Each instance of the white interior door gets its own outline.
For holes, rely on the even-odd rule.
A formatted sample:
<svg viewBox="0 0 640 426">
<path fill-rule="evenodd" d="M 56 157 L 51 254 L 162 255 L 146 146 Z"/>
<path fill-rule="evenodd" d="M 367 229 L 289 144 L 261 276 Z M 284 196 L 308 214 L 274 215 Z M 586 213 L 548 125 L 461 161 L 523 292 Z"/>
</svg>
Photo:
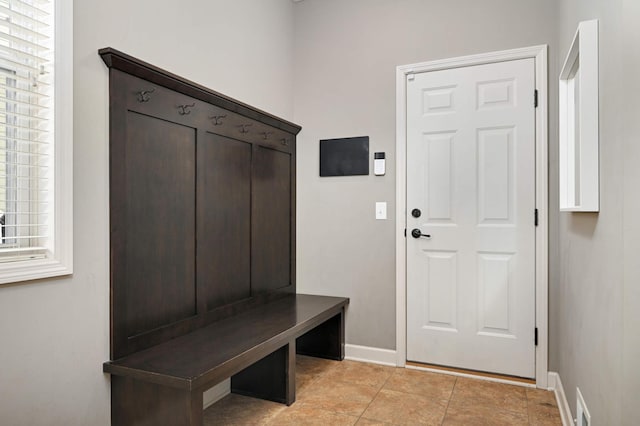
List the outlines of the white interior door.
<svg viewBox="0 0 640 426">
<path fill-rule="evenodd" d="M 533 378 L 535 374 L 534 328 L 535 324 L 535 154 L 534 59 L 517 60 L 420 73 L 407 78 L 407 360 Z M 422 237 L 411 236 L 413 231 L 423 233 Z"/>
</svg>

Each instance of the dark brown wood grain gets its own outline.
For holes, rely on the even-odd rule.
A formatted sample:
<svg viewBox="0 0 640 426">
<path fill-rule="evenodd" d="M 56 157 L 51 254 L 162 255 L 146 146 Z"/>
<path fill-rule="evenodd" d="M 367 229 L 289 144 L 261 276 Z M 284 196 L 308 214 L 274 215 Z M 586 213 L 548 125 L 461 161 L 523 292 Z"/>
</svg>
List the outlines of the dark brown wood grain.
<svg viewBox="0 0 640 426">
<path fill-rule="evenodd" d="M 290 405 L 295 401 L 295 344 L 292 340 L 291 342 L 246 368 L 233 376 L 231 380 L 231 392 L 255 398 L 263 399 Z"/>
<path fill-rule="evenodd" d="M 121 306 L 126 306 L 126 288 L 118 284 L 126 281 L 125 257 L 126 247 L 125 230 L 127 226 L 126 215 L 126 208 L 127 204 L 123 189 L 126 185 L 126 145 L 125 141 L 127 137 L 126 122 L 128 111 L 126 107 L 128 101 L 126 93 L 120 89 L 125 84 L 127 76 L 119 71 L 110 69 L 109 74 L 110 99 L 109 154 L 110 174 L 109 178 L 110 196 L 110 320 L 110 358 L 115 359 L 125 355 L 127 346 L 127 333 L 128 321 L 125 315 L 120 315 Z"/>
<path fill-rule="evenodd" d="M 230 377 L 235 392 L 290 404 L 295 400 L 295 350 L 330 359 L 344 359 L 344 312 L 349 299 L 296 294 L 295 240 L 296 136 L 300 127 L 107 47 L 99 52 L 110 69 L 110 159 L 111 304 L 111 361 L 104 363 L 102 370 L 112 375 L 112 425 L 143 424 L 201 425 L 203 391 Z"/>
<path fill-rule="evenodd" d="M 141 380 L 184 389 L 193 389 L 215 384 L 236 373 L 286 344 L 292 339 L 298 338 L 327 320 L 341 313 L 348 303 L 348 299 L 334 297 L 302 295 L 288 295 L 276 301 L 261 304 L 254 308 L 199 329 L 188 334 L 118 360 L 105 363 L 103 371 L 118 375 L 134 376 Z"/>
<path fill-rule="evenodd" d="M 297 339 L 297 345 L 296 350 L 298 354 L 336 360 L 343 360 L 345 356 L 344 339 L 344 311 L 340 313 L 316 327 Z"/>
<path fill-rule="evenodd" d="M 230 317 L 176 339 L 103 365 L 103 370 L 112 374 L 112 424 L 122 425 L 139 424 L 155 424 L 190 425 L 201 424 L 202 396 L 204 391 L 228 377 L 232 378 L 232 391 L 242 394 L 289 404 L 295 402 L 295 367 L 296 347 L 303 348 L 313 341 L 320 342 L 311 344 L 315 356 L 336 359 L 336 348 L 342 348 L 338 360 L 343 358 L 344 341 L 331 341 L 344 336 L 344 311 L 349 299 L 306 295 L 290 295 L 279 300 L 266 303 L 236 316 Z M 168 406 L 174 412 L 164 415 Z"/>
<path fill-rule="evenodd" d="M 126 425 L 147 426 L 170 425 L 178 425 L 191 426 L 202 425 L 203 417 L 203 404 L 202 391 L 191 391 L 162 386 L 136 380 L 130 377 L 112 376 L 111 383 L 112 390 L 111 411 L 111 424 L 119 426 Z"/>
<path fill-rule="evenodd" d="M 149 67 L 132 67 L 141 74 L 131 75 L 116 68 L 110 69 L 111 129 L 110 148 L 111 190 L 111 358 L 116 359 L 185 334 L 262 302 L 276 299 L 295 290 L 295 135 L 215 104 L 210 104 L 177 90 L 189 86 L 179 84 L 166 87 L 144 79 L 149 71 Z M 162 71 L 153 69 L 154 76 Z"/>
<path fill-rule="evenodd" d="M 300 131 L 301 127 L 295 124 L 222 94 L 136 58 L 110 47 L 99 49 L 99 54 L 107 66 L 112 69 L 117 69 L 129 74 L 139 76 L 150 82 L 181 92 L 210 104 L 219 106 L 227 110 L 236 112 L 250 118 L 278 128 L 295 135 Z"/>
<path fill-rule="evenodd" d="M 292 261 L 291 234 L 292 198 L 291 189 L 291 155 L 260 146 L 254 148 L 255 159 L 254 164 L 253 200 L 252 211 L 253 222 L 252 233 L 252 291 L 256 293 L 279 289 L 293 285 L 290 273 L 290 265 Z"/>
<path fill-rule="evenodd" d="M 126 166 L 126 226 L 124 230 L 126 279 L 122 284 L 126 289 L 126 308 L 121 312 L 128 320 L 127 335 L 131 336 L 196 315 L 196 292 L 193 284 L 195 276 L 195 159 L 196 137 L 194 129 L 130 112 L 127 117 Z"/>
<path fill-rule="evenodd" d="M 252 144 L 210 133 L 204 132 L 199 144 L 198 155 L 198 235 L 205 236 L 197 240 L 197 266 L 198 270 L 197 285 L 199 300 L 206 305 L 202 309 L 208 311 L 251 296 L 251 178 Z"/>
</svg>

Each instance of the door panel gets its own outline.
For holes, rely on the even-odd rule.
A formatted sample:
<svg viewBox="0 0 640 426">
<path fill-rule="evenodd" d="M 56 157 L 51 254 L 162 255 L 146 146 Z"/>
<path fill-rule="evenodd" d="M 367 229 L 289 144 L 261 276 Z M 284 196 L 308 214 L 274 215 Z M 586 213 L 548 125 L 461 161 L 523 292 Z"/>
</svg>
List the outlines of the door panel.
<svg viewBox="0 0 640 426">
<path fill-rule="evenodd" d="M 441 329 L 456 330 L 457 306 L 457 293 L 455 290 L 457 286 L 457 255 L 453 252 L 435 252 L 423 251 L 423 255 L 426 257 L 423 269 L 423 276 L 427 278 L 423 283 L 425 291 L 421 298 L 424 304 L 424 311 L 425 317 L 423 321 L 423 326 L 436 329 Z"/>
<path fill-rule="evenodd" d="M 512 193 L 514 189 L 512 185 L 513 181 L 513 128 L 504 128 L 500 129 L 478 129 L 478 151 L 479 155 L 478 168 L 478 201 L 479 223 L 483 224 L 494 223 L 513 223 L 514 194 Z"/>
<path fill-rule="evenodd" d="M 514 336 L 512 322 L 514 312 L 509 312 L 515 303 L 512 299 L 513 293 L 509 277 L 512 273 L 511 266 L 512 254 L 480 253 L 478 257 L 478 285 L 479 293 L 478 314 L 479 334 L 498 333 Z"/>
<path fill-rule="evenodd" d="M 407 84 L 407 360 L 527 377 L 535 375 L 534 355 L 535 238 L 533 217 L 535 206 L 534 59 L 519 60 L 416 74 Z M 431 238 L 411 238 L 411 229 L 418 229 Z M 415 207 L 424 213 L 417 219 L 410 214 Z"/>
<path fill-rule="evenodd" d="M 454 133 L 440 133 L 425 135 L 426 155 L 426 167 L 425 171 L 427 186 L 427 193 L 431 201 L 427 206 L 427 210 L 428 214 L 427 218 L 429 222 L 452 223 L 453 218 L 452 193 L 452 175 L 453 167 L 451 154 L 453 143 Z"/>
</svg>

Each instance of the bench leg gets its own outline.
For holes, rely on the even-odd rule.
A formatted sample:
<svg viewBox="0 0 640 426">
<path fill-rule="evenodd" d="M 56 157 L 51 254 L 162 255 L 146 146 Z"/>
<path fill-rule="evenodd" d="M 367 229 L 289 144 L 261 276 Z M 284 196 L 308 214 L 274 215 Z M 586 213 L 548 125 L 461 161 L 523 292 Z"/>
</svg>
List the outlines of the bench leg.
<svg viewBox="0 0 640 426">
<path fill-rule="evenodd" d="M 129 425 L 150 425 L 201 426 L 203 422 L 203 402 L 202 391 L 192 391 L 177 389 L 136 380 L 131 378 L 111 375 L 111 407 L 112 425 L 124 426 Z"/>
<path fill-rule="evenodd" d="M 311 330 L 297 339 L 296 345 L 298 354 L 311 356 L 335 360 L 344 360 L 344 355 L 345 328 L 344 321 L 344 308 L 340 313 Z"/>
<path fill-rule="evenodd" d="M 290 405 L 295 401 L 295 344 L 291 342 L 238 373 L 231 378 L 231 391 L 238 394 L 283 403 Z"/>
</svg>

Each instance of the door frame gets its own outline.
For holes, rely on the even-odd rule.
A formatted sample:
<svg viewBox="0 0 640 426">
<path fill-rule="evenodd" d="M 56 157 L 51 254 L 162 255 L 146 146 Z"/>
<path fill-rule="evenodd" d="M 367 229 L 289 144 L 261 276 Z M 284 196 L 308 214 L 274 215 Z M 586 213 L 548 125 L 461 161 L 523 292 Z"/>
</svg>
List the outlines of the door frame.
<svg viewBox="0 0 640 426">
<path fill-rule="evenodd" d="M 531 58 L 534 58 L 535 88 L 538 92 L 538 106 L 535 110 L 535 203 L 538 210 L 538 225 L 535 230 L 535 326 L 538 330 L 538 344 L 535 348 L 535 378 L 537 387 L 546 389 L 548 385 L 548 163 L 548 80 L 547 69 L 548 45 L 538 45 L 529 47 L 438 60 L 400 66 L 396 67 L 396 262 L 396 344 L 397 366 L 402 367 L 406 365 L 406 301 L 406 189 L 407 185 L 406 164 L 406 116 L 407 76 L 417 73 Z"/>
</svg>

